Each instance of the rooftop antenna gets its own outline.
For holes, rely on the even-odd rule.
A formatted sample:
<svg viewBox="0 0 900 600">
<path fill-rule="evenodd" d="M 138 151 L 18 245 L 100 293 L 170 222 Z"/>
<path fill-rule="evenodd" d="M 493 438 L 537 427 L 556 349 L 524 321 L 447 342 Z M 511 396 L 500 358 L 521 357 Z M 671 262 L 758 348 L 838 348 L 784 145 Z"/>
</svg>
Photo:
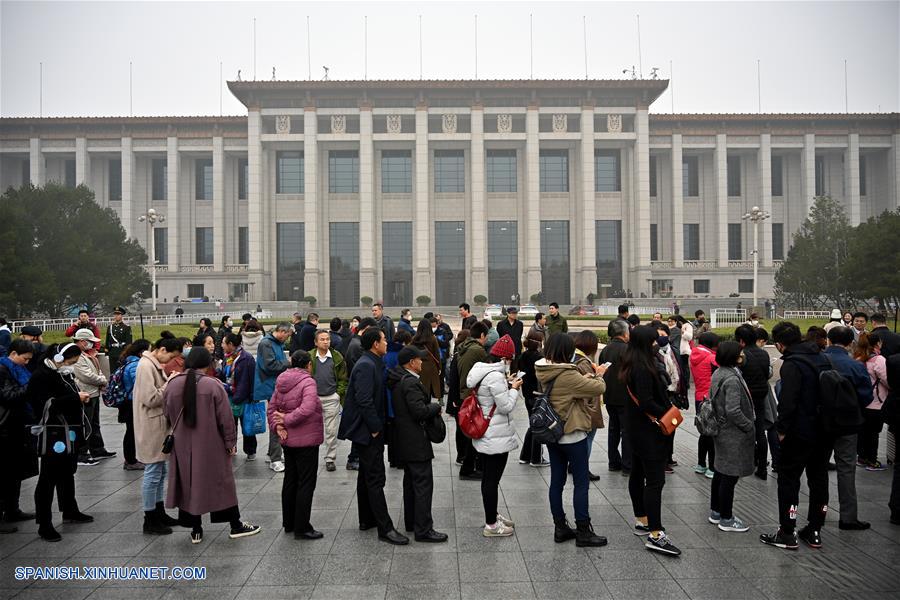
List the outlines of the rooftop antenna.
<svg viewBox="0 0 900 600">
<path fill-rule="evenodd" d="M 306 18 L 307 24 L 307 43 L 308 65 L 308 79 L 311 80 L 311 51 L 310 30 L 310 26 L 309 17 L 308 14 Z"/>
<path fill-rule="evenodd" d="M 324 72 L 323 81 L 328 81 L 329 79 L 329 67 L 325 66 L 323 66 Z"/>
<path fill-rule="evenodd" d="M 630 73 L 631 75 L 631 79 L 637 79 L 637 72 L 634 65 L 632 65 L 630 69 L 626 68 L 622 70 L 622 74 L 626 74 Z"/>
<path fill-rule="evenodd" d="M 584 52 L 585 76 L 586 81 L 588 78 L 588 63 L 587 44 L 586 21 L 586 17 L 587 16 L 583 15 L 583 30 Z"/>
<path fill-rule="evenodd" d="M 638 13 L 637 16 L 637 26 L 638 48 L 639 59 L 638 66 L 638 72 L 641 79 L 643 78 L 642 71 L 642 57 L 641 46 L 640 23 L 640 18 Z"/>
<path fill-rule="evenodd" d="M 237 78 L 236 76 L 237 81 L 242 81 L 241 76 L 241 69 L 238 69 L 237 74 Z"/>
<path fill-rule="evenodd" d="M 650 71 L 650 79 L 654 80 L 658 80 L 659 78 L 658 73 L 660 69 L 660 68 L 656 67 L 652 67 Z"/>
<path fill-rule="evenodd" d="M 423 78 L 423 64 L 422 41 L 422 15 L 418 15 L 419 27 L 419 70 L 420 80 L 424 79 Z"/>
<path fill-rule="evenodd" d="M 277 67 L 273 66 L 272 71 L 272 81 L 276 81 L 276 68 Z"/>
<path fill-rule="evenodd" d="M 477 81 L 478 77 L 478 70 L 477 72 L 478 64 L 478 46 L 477 41 L 478 43 L 477 30 L 477 13 L 474 16 L 474 32 L 475 34 L 474 39 L 475 61 L 475 73 L 474 77 Z"/>
<path fill-rule="evenodd" d="M 529 15 L 530 19 L 530 78 L 533 79 L 533 13 Z"/>
</svg>

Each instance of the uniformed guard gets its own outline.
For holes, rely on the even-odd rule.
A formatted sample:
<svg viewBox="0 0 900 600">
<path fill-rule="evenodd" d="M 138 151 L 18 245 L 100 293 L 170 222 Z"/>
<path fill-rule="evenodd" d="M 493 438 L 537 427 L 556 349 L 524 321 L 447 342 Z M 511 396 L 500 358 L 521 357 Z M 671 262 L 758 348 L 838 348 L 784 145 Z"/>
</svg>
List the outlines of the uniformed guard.
<svg viewBox="0 0 900 600">
<path fill-rule="evenodd" d="M 119 367 L 119 358 L 125 347 L 132 343 L 133 339 L 131 327 L 123 321 L 123 317 L 127 313 L 126 309 L 120 306 L 116 306 L 114 310 L 114 321 L 108 327 L 106 335 L 106 346 L 109 359 L 110 371 L 113 372 Z"/>
</svg>

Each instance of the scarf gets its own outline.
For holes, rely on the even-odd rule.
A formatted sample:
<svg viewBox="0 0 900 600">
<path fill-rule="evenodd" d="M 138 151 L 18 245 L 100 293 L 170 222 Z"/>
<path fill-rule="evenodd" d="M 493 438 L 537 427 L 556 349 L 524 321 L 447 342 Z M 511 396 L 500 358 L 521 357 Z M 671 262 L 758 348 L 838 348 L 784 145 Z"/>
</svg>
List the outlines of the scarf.
<svg viewBox="0 0 900 600">
<path fill-rule="evenodd" d="M 233 387 L 234 383 L 234 364 L 239 357 L 242 351 L 242 347 L 238 347 L 233 353 L 226 354 L 223 369 L 226 380 L 230 387 Z"/>
<path fill-rule="evenodd" d="M 16 364 L 9 357 L 5 357 L 0 358 L 0 364 L 5 365 L 20 387 L 26 387 L 31 377 L 31 372 L 24 366 Z"/>
</svg>

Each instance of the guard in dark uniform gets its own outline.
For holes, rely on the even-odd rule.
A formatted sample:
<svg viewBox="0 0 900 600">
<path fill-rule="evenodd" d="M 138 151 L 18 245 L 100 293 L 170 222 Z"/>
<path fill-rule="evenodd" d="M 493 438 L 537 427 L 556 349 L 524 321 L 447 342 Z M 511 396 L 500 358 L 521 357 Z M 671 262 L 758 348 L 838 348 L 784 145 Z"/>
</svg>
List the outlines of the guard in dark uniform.
<svg viewBox="0 0 900 600">
<path fill-rule="evenodd" d="M 105 343 L 109 359 L 110 369 L 111 373 L 115 371 L 119 365 L 119 358 L 125 347 L 132 343 L 133 339 L 131 327 L 124 322 L 123 318 L 127 311 L 121 305 L 114 308 L 114 322 L 109 325 L 107 330 Z"/>
</svg>

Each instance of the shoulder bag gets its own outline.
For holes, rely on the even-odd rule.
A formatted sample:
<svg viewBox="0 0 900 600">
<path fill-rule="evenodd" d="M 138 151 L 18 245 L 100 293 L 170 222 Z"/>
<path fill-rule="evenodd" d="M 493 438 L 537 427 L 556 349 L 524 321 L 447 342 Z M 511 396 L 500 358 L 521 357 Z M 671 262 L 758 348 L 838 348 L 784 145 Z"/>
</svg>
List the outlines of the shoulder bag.
<svg viewBox="0 0 900 600">
<path fill-rule="evenodd" d="M 669 408 L 662 417 L 657 418 L 647 412 L 646 415 L 653 423 L 659 427 L 662 434 L 668 436 L 673 435 L 677 428 L 683 421 L 683 416 L 677 407 L 670 404 Z M 629 395 L 636 406 L 640 407 L 639 401 L 630 388 L 630 386 L 626 386 Z"/>
</svg>

